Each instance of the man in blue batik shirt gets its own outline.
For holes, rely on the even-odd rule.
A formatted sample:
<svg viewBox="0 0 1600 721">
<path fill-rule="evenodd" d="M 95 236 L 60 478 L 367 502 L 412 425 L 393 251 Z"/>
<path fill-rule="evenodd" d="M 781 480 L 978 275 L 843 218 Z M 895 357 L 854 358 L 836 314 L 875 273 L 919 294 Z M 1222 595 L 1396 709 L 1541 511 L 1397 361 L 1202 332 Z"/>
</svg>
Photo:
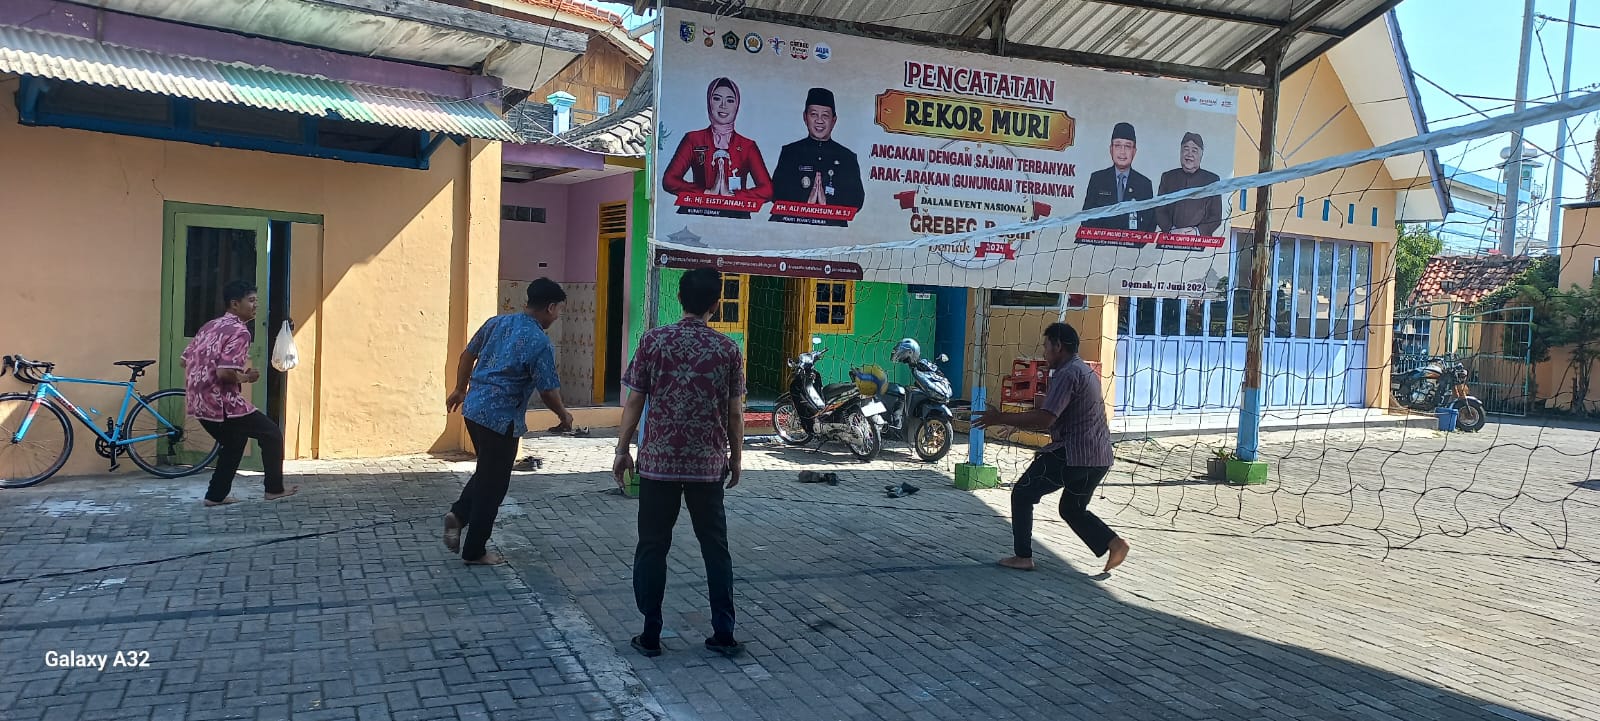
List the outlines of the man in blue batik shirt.
<svg viewBox="0 0 1600 721">
<path fill-rule="evenodd" d="M 538 391 L 546 406 L 558 416 L 560 423 L 556 430 L 571 430 L 572 417 L 561 401 L 552 343 L 545 331 L 558 319 L 567 294 L 556 282 L 543 277 L 528 285 L 526 312 L 492 317 L 476 333 L 460 356 L 457 385 L 446 401 L 450 413 L 460 408 L 478 457 L 476 470 L 445 517 L 444 544 L 470 565 L 495 565 L 504 560 L 486 549 L 498 511 L 506 495 L 521 436 L 526 433 L 525 416 L 533 391 Z M 466 544 L 461 543 L 461 529 L 466 528 Z"/>
</svg>

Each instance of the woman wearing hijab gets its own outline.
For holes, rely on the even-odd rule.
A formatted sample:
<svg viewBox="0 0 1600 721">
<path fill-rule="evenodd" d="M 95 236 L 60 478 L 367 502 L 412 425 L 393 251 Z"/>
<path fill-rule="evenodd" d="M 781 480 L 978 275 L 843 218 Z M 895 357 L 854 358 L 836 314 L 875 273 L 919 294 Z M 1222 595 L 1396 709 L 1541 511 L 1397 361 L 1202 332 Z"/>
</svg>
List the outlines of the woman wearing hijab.
<svg viewBox="0 0 1600 721">
<path fill-rule="evenodd" d="M 767 202 L 772 198 L 772 183 L 757 145 L 749 139 L 738 134 L 734 127 L 740 104 L 740 92 L 736 84 L 727 77 L 719 77 L 707 89 L 707 109 L 710 126 L 685 134 L 665 172 L 662 188 L 673 195 L 697 194 Z M 679 212 L 743 218 L 750 218 L 749 212 L 692 206 L 686 207 L 681 197 Z"/>
</svg>

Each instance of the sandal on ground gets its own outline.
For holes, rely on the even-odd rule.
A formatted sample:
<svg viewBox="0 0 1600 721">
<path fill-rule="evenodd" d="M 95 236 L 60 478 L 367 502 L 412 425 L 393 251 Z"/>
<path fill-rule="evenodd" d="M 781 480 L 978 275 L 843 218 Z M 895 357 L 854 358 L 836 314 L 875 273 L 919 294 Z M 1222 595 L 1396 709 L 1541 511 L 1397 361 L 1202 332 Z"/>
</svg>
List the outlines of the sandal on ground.
<svg viewBox="0 0 1600 721">
<path fill-rule="evenodd" d="M 650 658 L 662 656 L 663 650 L 658 639 L 656 646 L 653 648 L 644 644 L 641 636 L 634 636 L 630 641 L 631 647 L 645 657 Z"/>
<path fill-rule="evenodd" d="M 741 654 L 744 650 L 744 645 L 736 640 L 732 639 L 720 640 L 714 637 L 705 640 L 705 648 L 709 651 L 716 653 L 728 658 L 732 658 Z"/>
</svg>

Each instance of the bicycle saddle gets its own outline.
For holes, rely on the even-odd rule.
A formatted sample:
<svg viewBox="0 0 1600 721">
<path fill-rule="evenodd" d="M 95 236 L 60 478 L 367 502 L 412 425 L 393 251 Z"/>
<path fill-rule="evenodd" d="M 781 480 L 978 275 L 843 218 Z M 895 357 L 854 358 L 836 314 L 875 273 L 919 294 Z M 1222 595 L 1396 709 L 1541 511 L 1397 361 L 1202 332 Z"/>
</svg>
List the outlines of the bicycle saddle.
<svg viewBox="0 0 1600 721">
<path fill-rule="evenodd" d="M 126 367 L 136 371 L 144 369 L 158 362 L 154 360 L 128 360 L 124 361 L 116 361 L 114 365 Z"/>
</svg>

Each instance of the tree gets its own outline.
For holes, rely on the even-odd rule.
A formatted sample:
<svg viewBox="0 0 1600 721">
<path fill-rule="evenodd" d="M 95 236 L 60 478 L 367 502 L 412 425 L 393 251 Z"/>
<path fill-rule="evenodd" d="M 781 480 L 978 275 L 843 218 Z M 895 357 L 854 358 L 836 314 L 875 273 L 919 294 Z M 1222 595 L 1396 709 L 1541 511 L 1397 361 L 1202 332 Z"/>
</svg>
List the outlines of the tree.
<svg viewBox="0 0 1600 721">
<path fill-rule="evenodd" d="M 1430 258 L 1443 252 L 1443 241 L 1428 232 L 1425 226 L 1397 224 L 1398 239 L 1396 244 L 1395 301 L 1397 306 L 1404 305 L 1420 279 Z"/>
<path fill-rule="evenodd" d="M 1555 316 L 1550 341 L 1552 345 L 1569 348 L 1570 352 L 1568 367 L 1572 378 L 1572 413 L 1586 416 L 1593 366 L 1596 360 L 1600 360 L 1600 282 L 1592 281 L 1587 289 L 1574 284 L 1569 292 L 1554 295 L 1550 303 Z"/>
</svg>

